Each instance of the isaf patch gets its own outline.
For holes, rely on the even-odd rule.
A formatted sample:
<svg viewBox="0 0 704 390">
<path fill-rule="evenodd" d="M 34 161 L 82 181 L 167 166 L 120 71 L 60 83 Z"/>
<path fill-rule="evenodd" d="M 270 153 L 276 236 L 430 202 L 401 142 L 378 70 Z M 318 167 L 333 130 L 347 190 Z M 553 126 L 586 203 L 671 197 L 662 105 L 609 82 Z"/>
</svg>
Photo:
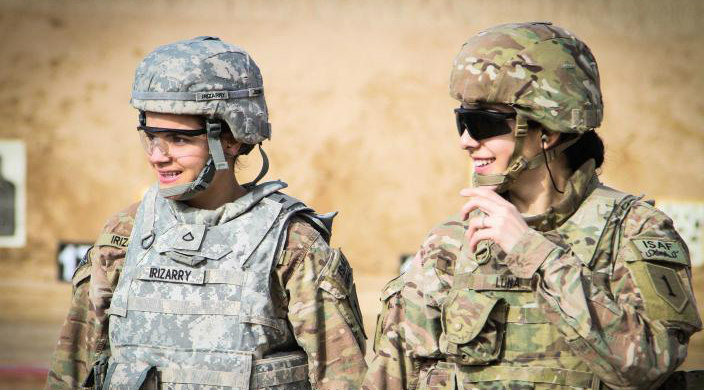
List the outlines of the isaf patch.
<svg viewBox="0 0 704 390">
<path fill-rule="evenodd" d="M 683 247 L 681 242 L 674 240 L 669 240 L 649 238 L 631 239 L 631 241 L 643 260 L 663 261 L 672 262 L 684 265 L 688 265 L 687 254 Z"/>
</svg>

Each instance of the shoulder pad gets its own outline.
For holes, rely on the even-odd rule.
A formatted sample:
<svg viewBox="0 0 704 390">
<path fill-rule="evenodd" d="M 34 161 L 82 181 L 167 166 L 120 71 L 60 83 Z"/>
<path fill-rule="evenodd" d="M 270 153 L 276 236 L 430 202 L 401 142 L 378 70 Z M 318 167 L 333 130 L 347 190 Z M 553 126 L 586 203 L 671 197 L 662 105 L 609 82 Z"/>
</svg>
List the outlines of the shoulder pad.
<svg viewBox="0 0 704 390">
<path fill-rule="evenodd" d="M 298 207 L 308 208 L 305 203 L 296 198 L 278 191 L 277 191 L 267 195 L 267 198 L 278 203 L 282 204 L 283 210 L 293 210 Z"/>
<path fill-rule="evenodd" d="M 404 274 L 402 274 L 388 282 L 382 290 L 382 293 L 380 299 L 381 301 L 385 301 L 394 295 L 400 292 L 405 284 L 404 279 Z"/>
<path fill-rule="evenodd" d="M 312 211 L 303 211 L 296 214 L 300 217 L 305 221 L 313 227 L 319 232 L 326 242 L 329 242 L 332 234 L 332 226 L 334 217 L 339 213 L 335 212 L 332 212 L 324 214 L 318 214 Z"/>
<path fill-rule="evenodd" d="M 328 243 L 332 233 L 332 226 L 334 217 L 339 213 L 333 212 L 323 214 L 319 214 L 309 207 L 303 202 L 303 201 L 278 191 L 268 195 L 268 198 L 278 203 L 281 203 L 284 210 L 288 212 L 293 212 L 315 228 Z"/>
</svg>

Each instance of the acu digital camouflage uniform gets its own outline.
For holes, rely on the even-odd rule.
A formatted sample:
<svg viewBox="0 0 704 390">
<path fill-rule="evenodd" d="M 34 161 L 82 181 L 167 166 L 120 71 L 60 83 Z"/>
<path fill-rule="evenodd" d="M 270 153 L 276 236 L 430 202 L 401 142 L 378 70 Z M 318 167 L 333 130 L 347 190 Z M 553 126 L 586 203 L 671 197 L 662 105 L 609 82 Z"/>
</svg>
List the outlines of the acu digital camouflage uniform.
<svg viewBox="0 0 704 390">
<path fill-rule="evenodd" d="M 346 260 L 337 249 L 331 249 L 322 235 L 308 223 L 296 217 L 288 224 L 286 245 L 271 273 L 273 296 L 283 318 L 287 318 L 297 342 L 302 346 L 308 357 L 309 379 L 316 389 L 356 389 L 366 368 L 363 358 L 365 345 L 361 317 L 357 317 L 358 309 L 352 276 L 335 274 L 336 269 L 348 269 Z M 71 308 L 61 331 L 61 335 L 52 360 L 46 389 L 77 389 L 84 383 L 94 362 L 105 361 L 110 355 L 107 312 L 123 266 L 128 239 L 132 230 L 138 205 L 134 205 L 109 219 L 94 246 L 76 272 L 73 279 L 74 290 Z"/>
<path fill-rule="evenodd" d="M 685 360 L 689 336 L 702 327 L 691 286 L 691 271 L 687 248 L 668 217 L 648 203 L 598 183 L 594 160 L 589 160 L 571 175 L 559 203 L 541 215 L 524 217 L 530 229 L 508 254 L 492 241 L 481 241 L 473 253 L 468 247 L 465 233 L 469 223 L 455 216 L 431 230 L 408 271 L 389 283 L 382 292 L 383 309 L 376 326 L 375 353 L 363 384 L 365 390 L 431 389 L 435 390 L 474 389 L 655 389 Z M 582 134 L 601 122 L 601 102 L 596 65 L 587 47 L 563 29 L 542 22 L 499 26 L 481 33 L 466 44 L 455 61 L 450 93 L 464 103 L 508 103 L 517 110 L 516 149 L 520 150 L 521 128 L 529 120 L 537 121 L 549 130 Z M 516 152 L 505 174 L 478 180 L 478 185 L 507 183 L 532 164 Z"/>
<path fill-rule="evenodd" d="M 255 185 L 267 170 L 267 160 L 262 150 L 265 165 L 255 181 L 244 186 L 248 193 L 214 210 L 195 209 L 183 202 L 209 187 L 216 170 L 229 169 L 220 140 L 221 129 L 228 127 L 246 154 L 254 145 L 271 136 L 259 69 L 244 50 L 211 37 L 201 37 L 156 48 L 137 69 L 131 104 L 140 111 L 140 130 L 170 131 L 146 126 L 145 111 L 204 116 L 210 157 L 194 182 L 167 188 L 152 187 L 138 207 L 132 207 L 109 222 L 104 233 L 74 277 L 74 298 L 50 372 L 47 388 L 101 387 L 105 389 L 169 388 L 174 389 L 355 389 L 365 370 L 363 328 L 350 266 L 341 252 L 328 247 L 332 215 L 319 215 L 301 202 L 278 191 L 287 186 L 279 181 Z"/>
</svg>

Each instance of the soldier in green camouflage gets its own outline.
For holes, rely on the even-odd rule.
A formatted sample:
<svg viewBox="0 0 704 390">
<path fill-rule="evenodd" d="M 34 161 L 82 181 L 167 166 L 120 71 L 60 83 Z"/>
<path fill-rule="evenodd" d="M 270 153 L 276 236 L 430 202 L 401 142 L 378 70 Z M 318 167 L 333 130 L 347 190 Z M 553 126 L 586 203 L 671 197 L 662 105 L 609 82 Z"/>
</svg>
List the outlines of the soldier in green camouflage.
<svg viewBox="0 0 704 390">
<path fill-rule="evenodd" d="M 486 30 L 467 40 L 453 64 L 449 92 L 462 104 L 455 111 L 461 146 L 474 162 L 474 186 L 459 193 L 468 199 L 459 213 L 431 230 L 408 271 L 386 285 L 381 298 L 383 303 L 374 343 L 375 354 L 362 386 L 366 390 L 417 389 L 449 390 L 460 389 L 655 389 L 685 360 L 689 336 L 702 328 L 692 289 L 689 252 L 667 216 L 640 198 L 601 185 L 596 172 L 603 162 L 604 145 L 594 131 L 601 123 L 603 108 L 596 62 L 588 47 L 571 33 L 549 23 L 504 24 Z"/>
<path fill-rule="evenodd" d="M 260 143 L 271 135 L 259 68 L 245 50 L 212 37 L 200 37 L 159 47 L 143 60 L 136 73 L 131 103 L 140 113 L 139 134 L 158 181 L 140 202 L 113 216 L 74 275 L 71 309 L 64 324 L 49 373 L 47 389 L 99 388 L 104 389 L 357 389 L 365 370 L 365 337 L 350 265 L 340 250 L 328 246 L 333 214 L 319 215 L 298 200 L 279 191 L 287 185 L 281 182 L 256 183 L 265 174 L 268 163 Z M 240 185 L 233 171 L 238 156 L 247 153 L 258 143 L 265 164 L 255 182 Z"/>
</svg>

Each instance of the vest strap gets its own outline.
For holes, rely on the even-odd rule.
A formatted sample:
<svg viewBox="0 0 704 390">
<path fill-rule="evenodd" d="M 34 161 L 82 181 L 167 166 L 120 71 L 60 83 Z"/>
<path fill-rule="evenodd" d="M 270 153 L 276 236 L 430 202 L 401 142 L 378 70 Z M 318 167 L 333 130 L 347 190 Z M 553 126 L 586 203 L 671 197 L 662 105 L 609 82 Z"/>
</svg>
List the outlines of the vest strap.
<svg viewBox="0 0 704 390">
<path fill-rule="evenodd" d="M 211 314 L 235 316 L 240 315 L 241 306 L 239 301 L 216 301 L 212 300 L 194 301 L 189 301 L 135 297 L 130 297 L 128 300 L 127 311 L 133 311 L 150 312 L 172 314 L 199 315 L 206 315 Z"/>
<path fill-rule="evenodd" d="M 216 284 L 244 285 L 249 275 L 249 271 L 235 270 L 205 270 L 205 283 Z"/>
<path fill-rule="evenodd" d="M 547 383 L 586 388 L 591 388 L 594 374 L 587 372 L 556 368 L 544 367 L 518 366 L 486 366 L 476 370 L 468 371 L 466 367 L 460 367 L 461 377 L 466 382 L 480 382 L 504 380 L 522 381 L 536 383 Z"/>
<path fill-rule="evenodd" d="M 251 370 L 251 362 L 247 360 L 242 362 L 243 364 L 233 368 L 233 371 L 226 372 L 222 371 L 203 370 L 188 368 L 175 368 L 159 367 L 158 370 L 160 374 L 160 382 L 165 383 L 198 384 L 204 385 L 228 387 L 240 390 L 249 390 L 249 378 Z"/>
<path fill-rule="evenodd" d="M 547 323 L 549 322 L 545 317 L 544 311 L 536 307 L 509 306 L 506 322 L 510 323 L 531 324 L 536 324 Z"/>
<path fill-rule="evenodd" d="M 254 361 L 254 368 L 249 360 L 243 361 L 241 366 L 233 367 L 233 371 L 218 371 L 187 368 L 175 368 L 159 367 L 160 381 L 164 383 L 200 384 L 205 385 L 228 387 L 239 390 L 266 388 L 307 380 L 308 374 L 307 360 L 303 354 L 294 354 L 287 356 Z"/>
<path fill-rule="evenodd" d="M 307 380 L 308 376 L 308 368 L 307 363 L 301 365 L 290 367 L 255 373 L 252 378 L 251 389 L 267 388 L 299 381 Z"/>
</svg>

